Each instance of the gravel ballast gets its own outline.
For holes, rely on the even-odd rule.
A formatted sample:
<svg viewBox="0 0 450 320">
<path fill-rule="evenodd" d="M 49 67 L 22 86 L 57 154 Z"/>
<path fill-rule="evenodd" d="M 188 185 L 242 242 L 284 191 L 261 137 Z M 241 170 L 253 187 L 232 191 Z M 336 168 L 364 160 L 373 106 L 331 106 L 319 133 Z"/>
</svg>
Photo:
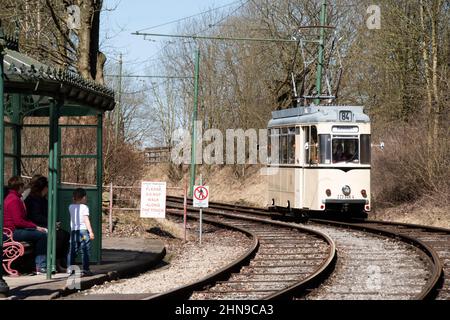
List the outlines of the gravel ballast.
<svg viewBox="0 0 450 320">
<path fill-rule="evenodd" d="M 415 247 L 400 241 L 363 232 L 338 228 L 321 226 L 314 224 L 308 224 L 309 228 L 315 229 L 326 233 L 335 240 L 338 252 L 337 264 L 334 271 L 326 281 L 310 294 L 306 296 L 306 300 L 371 300 L 412 299 L 421 292 L 429 275 L 429 267 L 424 258 Z"/>
<path fill-rule="evenodd" d="M 177 245 L 173 245 L 167 250 L 168 254 L 171 258 L 165 266 L 140 275 L 134 278 L 111 282 L 100 286 L 96 286 L 82 294 L 87 295 L 112 294 L 133 294 L 146 293 L 155 294 L 165 292 L 180 286 L 186 285 L 199 280 L 234 261 L 247 251 L 252 245 L 252 240 L 242 233 L 234 231 L 213 228 L 214 232 L 204 234 L 202 237 L 202 245 L 200 246 L 198 240 L 185 243 L 181 241 L 177 241 Z"/>
</svg>

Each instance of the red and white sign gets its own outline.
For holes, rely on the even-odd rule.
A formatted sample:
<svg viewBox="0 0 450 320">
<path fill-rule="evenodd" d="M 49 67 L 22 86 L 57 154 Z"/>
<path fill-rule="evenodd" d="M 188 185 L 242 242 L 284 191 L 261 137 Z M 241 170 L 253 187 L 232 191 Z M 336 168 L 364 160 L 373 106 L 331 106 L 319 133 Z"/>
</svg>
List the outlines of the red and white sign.
<svg viewBox="0 0 450 320">
<path fill-rule="evenodd" d="M 141 199 L 140 218 L 165 218 L 166 202 L 166 182 L 158 182 L 142 181 L 141 188 Z"/>
<path fill-rule="evenodd" d="M 207 186 L 194 186 L 193 199 L 193 205 L 194 207 L 207 208 L 209 203 L 209 187 Z"/>
</svg>

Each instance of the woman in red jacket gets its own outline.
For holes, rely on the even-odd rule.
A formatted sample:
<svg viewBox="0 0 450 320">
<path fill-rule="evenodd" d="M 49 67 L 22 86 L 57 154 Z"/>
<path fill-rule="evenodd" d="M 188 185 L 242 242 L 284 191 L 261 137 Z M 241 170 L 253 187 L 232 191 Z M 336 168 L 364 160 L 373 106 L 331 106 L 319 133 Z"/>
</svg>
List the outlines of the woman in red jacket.
<svg viewBox="0 0 450 320">
<path fill-rule="evenodd" d="M 15 176 L 8 180 L 8 187 L 9 191 L 4 201 L 4 227 L 13 231 L 13 236 L 14 240 L 32 242 L 35 248 L 35 256 L 36 274 L 46 274 L 46 261 L 47 239 L 47 229 L 39 226 L 27 219 L 27 214 L 25 205 L 21 198 L 24 190 L 24 183 L 21 177 Z"/>
</svg>

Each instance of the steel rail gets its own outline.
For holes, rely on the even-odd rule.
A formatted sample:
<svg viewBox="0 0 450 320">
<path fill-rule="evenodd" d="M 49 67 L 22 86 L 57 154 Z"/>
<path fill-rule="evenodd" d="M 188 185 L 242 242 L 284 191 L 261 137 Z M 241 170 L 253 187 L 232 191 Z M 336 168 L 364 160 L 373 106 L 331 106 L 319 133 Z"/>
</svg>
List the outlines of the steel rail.
<svg viewBox="0 0 450 320">
<path fill-rule="evenodd" d="M 428 280 L 421 292 L 413 299 L 417 300 L 433 299 L 436 294 L 437 290 L 441 283 L 443 275 L 443 265 L 436 251 L 424 242 L 416 238 L 403 234 L 400 232 L 396 232 L 377 227 L 369 226 L 362 224 L 349 223 L 338 221 L 318 219 L 310 219 L 311 222 L 333 226 L 337 226 L 342 228 L 346 228 L 368 232 L 375 234 L 379 234 L 390 237 L 395 239 L 399 239 L 416 247 L 426 255 L 432 268 L 432 275 Z M 389 225 L 395 226 L 395 224 L 391 224 Z"/>
<path fill-rule="evenodd" d="M 334 267 L 337 256 L 336 247 L 334 241 L 327 235 L 321 232 L 284 222 L 226 213 L 208 209 L 202 209 L 205 215 L 212 214 L 216 216 L 218 215 L 233 219 L 250 221 L 273 226 L 279 226 L 284 228 L 295 229 L 311 235 L 324 241 L 327 245 L 326 257 L 321 258 L 322 262 L 318 266 L 314 266 L 315 270 L 299 281 L 296 281 L 292 284 L 281 290 L 275 289 L 273 291 L 278 291 L 264 298 L 265 299 L 285 299 L 303 294 L 309 289 L 318 285 L 330 274 Z M 198 281 L 172 290 L 167 292 L 145 298 L 146 300 L 163 299 L 183 299 L 187 297 L 196 290 L 200 290 L 207 285 L 216 284 L 220 279 L 228 278 L 233 270 L 248 263 L 255 255 L 260 246 L 259 238 L 258 245 L 255 246 L 240 258 L 228 265 L 212 274 Z M 253 233 L 242 228 L 226 223 L 204 217 L 203 220 L 212 224 L 221 224 L 226 225 L 231 228 L 251 234 L 256 237 Z M 181 205 L 168 203 L 168 207 L 173 207 L 177 209 L 181 209 Z M 176 212 L 171 210 L 167 213 L 181 216 L 182 212 Z M 195 216 L 189 215 L 189 219 L 199 219 Z M 188 208 L 189 212 L 195 209 Z M 249 290 L 255 292 L 255 290 Z"/>
<path fill-rule="evenodd" d="M 172 300 L 186 299 L 191 295 L 193 291 L 200 289 L 207 285 L 212 284 L 225 278 L 229 277 L 230 274 L 242 266 L 246 265 L 256 253 L 260 245 L 258 237 L 253 233 L 245 229 L 222 222 L 219 222 L 213 219 L 203 218 L 203 220 L 215 226 L 224 227 L 241 232 L 250 236 L 254 239 L 252 246 L 243 254 L 238 258 L 215 272 L 195 282 L 173 289 L 169 291 L 143 298 L 142 300 Z M 167 210 L 167 213 L 172 215 L 183 216 L 183 212 L 176 212 Z M 188 218 L 194 218 L 189 216 Z"/>
<path fill-rule="evenodd" d="M 402 228 L 399 231 L 387 230 L 382 227 L 387 226 L 394 228 L 402 227 L 409 229 L 419 229 L 425 232 L 450 234 L 450 230 L 444 228 L 414 224 L 391 222 L 386 221 L 368 220 L 354 219 L 347 222 L 321 219 L 310 219 L 310 221 L 315 223 L 324 224 L 368 232 L 375 234 L 379 234 L 403 241 L 414 246 L 424 253 L 428 260 L 429 265 L 432 266 L 431 275 L 426 284 L 420 293 L 413 298 L 417 300 L 431 299 L 437 297 L 437 292 L 442 285 L 444 278 L 444 265 L 439 255 L 433 247 L 419 239 L 402 233 Z M 257 215 L 271 215 L 264 208 L 260 208 L 247 206 L 242 207 L 244 212 Z M 210 202 L 210 206 L 224 210 L 238 210 L 241 206 L 214 202 Z M 175 196 L 174 201 L 178 200 Z"/>
</svg>

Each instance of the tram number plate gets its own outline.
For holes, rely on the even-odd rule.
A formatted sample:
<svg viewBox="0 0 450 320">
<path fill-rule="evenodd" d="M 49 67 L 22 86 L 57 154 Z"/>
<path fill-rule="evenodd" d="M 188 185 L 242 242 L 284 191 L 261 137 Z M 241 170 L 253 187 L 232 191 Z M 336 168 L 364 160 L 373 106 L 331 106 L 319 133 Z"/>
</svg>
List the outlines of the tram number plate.
<svg viewBox="0 0 450 320">
<path fill-rule="evenodd" d="M 352 120 L 352 112 L 350 111 L 340 111 L 339 113 L 339 117 L 340 121 L 345 122 L 351 122 Z"/>
</svg>

